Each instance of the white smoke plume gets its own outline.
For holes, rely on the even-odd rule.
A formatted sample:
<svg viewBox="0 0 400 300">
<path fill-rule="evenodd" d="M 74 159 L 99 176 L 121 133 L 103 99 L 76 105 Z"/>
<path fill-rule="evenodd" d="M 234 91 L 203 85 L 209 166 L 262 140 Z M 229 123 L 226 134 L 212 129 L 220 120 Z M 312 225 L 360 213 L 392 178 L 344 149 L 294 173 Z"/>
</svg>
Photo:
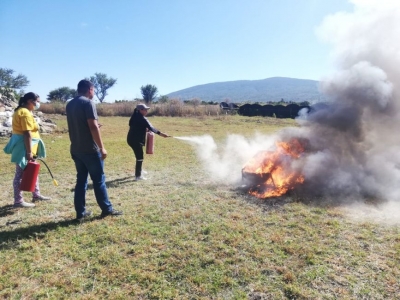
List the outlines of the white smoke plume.
<svg viewBox="0 0 400 300">
<path fill-rule="evenodd" d="M 229 135 L 223 145 L 218 147 L 213 138 L 209 135 L 186 137 L 174 137 L 176 138 L 190 143 L 195 146 L 198 156 L 203 163 L 205 169 L 208 173 L 213 181 L 222 183 L 237 184 L 241 179 L 241 170 L 247 161 L 258 152 L 269 148 L 273 145 L 276 138 L 275 136 L 264 136 L 256 133 L 254 137 L 248 138 L 238 135 Z"/>
<path fill-rule="evenodd" d="M 305 196 L 326 196 L 345 201 L 365 199 L 376 199 L 400 203 L 400 135 L 397 131 L 400 126 L 400 45 L 398 38 L 400 34 L 400 1 L 352 0 L 354 7 L 353 12 L 340 12 L 326 17 L 316 31 L 318 36 L 333 46 L 333 57 L 337 67 L 337 72 L 322 79 L 321 89 L 330 99 L 329 103 L 315 105 L 312 112 L 299 118 L 300 128 L 287 128 L 274 137 L 257 136 L 251 139 L 238 136 L 228 136 L 225 146 L 219 149 L 211 137 L 197 137 L 198 152 L 206 167 L 217 179 L 236 181 L 241 177 L 240 169 L 249 158 L 261 150 L 269 150 L 274 144 L 274 140 L 289 140 L 294 137 L 306 141 L 306 152 L 291 165 L 305 176 L 305 181 L 301 188 Z"/>
</svg>

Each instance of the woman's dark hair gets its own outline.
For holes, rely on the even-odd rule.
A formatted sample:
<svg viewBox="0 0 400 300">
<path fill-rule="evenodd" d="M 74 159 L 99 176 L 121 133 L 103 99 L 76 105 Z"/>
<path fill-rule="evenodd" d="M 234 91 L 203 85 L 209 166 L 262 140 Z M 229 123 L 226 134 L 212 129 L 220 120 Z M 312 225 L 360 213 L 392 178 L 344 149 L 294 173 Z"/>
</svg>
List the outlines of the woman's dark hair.
<svg viewBox="0 0 400 300">
<path fill-rule="evenodd" d="M 136 108 L 135 107 L 131 116 L 133 117 L 135 115 L 141 115 L 139 110 Z"/>
<path fill-rule="evenodd" d="M 36 101 L 39 97 L 39 95 L 35 93 L 31 92 L 28 92 L 30 93 L 26 93 L 23 97 L 20 97 L 18 104 L 14 111 L 16 111 L 24 105 L 30 100 L 34 100 Z"/>
<path fill-rule="evenodd" d="M 81 80 L 78 84 L 77 89 L 78 94 L 83 95 L 81 94 L 86 94 L 86 92 L 88 92 L 90 88 L 94 86 L 92 82 L 88 80 L 84 79 L 85 80 Z"/>
</svg>

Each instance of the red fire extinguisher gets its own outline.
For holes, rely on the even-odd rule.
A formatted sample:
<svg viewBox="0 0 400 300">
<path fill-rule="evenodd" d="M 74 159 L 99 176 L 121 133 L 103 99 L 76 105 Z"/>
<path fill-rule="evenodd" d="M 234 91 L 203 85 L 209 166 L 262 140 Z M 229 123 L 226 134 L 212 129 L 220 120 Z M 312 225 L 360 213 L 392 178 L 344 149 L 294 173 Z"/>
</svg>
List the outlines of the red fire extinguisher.
<svg viewBox="0 0 400 300">
<path fill-rule="evenodd" d="M 147 132 L 146 150 L 146 154 L 153 154 L 154 152 L 154 133 L 150 131 Z"/>
<path fill-rule="evenodd" d="M 23 172 L 22 179 L 20 185 L 20 190 L 34 192 L 40 168 L 40 164 L 35 161 L 29 161 Z"/>
</svg>

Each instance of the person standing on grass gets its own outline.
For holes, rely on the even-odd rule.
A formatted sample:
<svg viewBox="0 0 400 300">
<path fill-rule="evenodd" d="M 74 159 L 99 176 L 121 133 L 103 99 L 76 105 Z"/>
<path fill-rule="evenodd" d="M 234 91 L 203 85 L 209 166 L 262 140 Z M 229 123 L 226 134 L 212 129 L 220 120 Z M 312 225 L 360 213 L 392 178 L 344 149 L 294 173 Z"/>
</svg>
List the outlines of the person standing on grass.
<svg viewBox="0 0 400 300">
<path fill-rule="evenodd" d="M 143 146 L 145 145 L 146 132 L 149 130 L 165 138 L 169 136 L 153 127 L 146 117 L 149 107 L 144 104 L 137 104 L 131 117 L 129 123 L 130 128 L 127 137 L 127 143 L 132 149 L 134 153 L 136 158 L 135 173 L 135 180 L 146 180 L 146 178 L 142 176 L 142 167 L 144 156 Z"/>
<path fill-rule="evenodd" d="M 44 144 L 40 137 L 38 124 L 34 118 L 32 111 L 37 110 L 40 106 L 40 98 L 37 94 L 30 92 L 21 97 L 12 117 L 12 135 L 10 140 L 4 149 L 4 153 L 11 154 L 11 162 L 16 163 L 16 167 L 15 176 L 13 181 L 14 197 L 14 208 L 22 207 L 26 208 L 35 207 L 34 203 L 25 202 L 20 188 L 23 172 L 29 161 L 33 161 L 36 156 L 41 158 L 46 157 L 46 153 Z M 39 183 L 39 179 L 37 176 L 35 189 L 32 195 L 32 202 L 47 200 L 51 198 L 40 194 Z"/>
<path fill-rule="evenodd" d="M 76 185 L 74 195 L 74 202 L 76 213 L 76 219 L 80 221 L 92 214 L 90 211 L 86 210 L 86 194 L 88 179 L 88 174 L 91 177 L 96 200 L 102 211 L 100 217 L 103 218 L 111 215 L 112 216 L 122 215 L 121 211 L 114 210 L 112 205 L 109 200 L 105 182 L 104 165 L 104 160 L 107 156 L 107 152 L 103 144 L 99 128 L 97 112 L 96 107 L 92 100 L 94 96 L 94 84 L 88 80 L 81 80 L 78 84 L 77 88 L 78 96 L 68 102 L 66 109 L 68 127 L 71 144 L 70 149 L 71 156 L 74 161 L 77 173 Z"/>
</svg>

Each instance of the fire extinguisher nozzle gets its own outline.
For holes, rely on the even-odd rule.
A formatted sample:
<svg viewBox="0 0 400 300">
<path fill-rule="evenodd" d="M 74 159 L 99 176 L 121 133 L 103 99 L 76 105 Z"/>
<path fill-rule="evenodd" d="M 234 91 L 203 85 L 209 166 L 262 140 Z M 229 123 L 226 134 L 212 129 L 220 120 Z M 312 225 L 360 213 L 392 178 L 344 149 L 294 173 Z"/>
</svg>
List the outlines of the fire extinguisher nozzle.
<svg viewBox="0 0 400 300">
<path fill-rule="evenodd" d="M 51 177 L 52 177 L 54 186 L 58 186 L 58 182 L 55 180 L 53 175 L 50 169 L 46 163 L 46 162 L 39 158 L 36 158 L 39 160 L 43 162 L 49 172 Z"/>
</svg>

